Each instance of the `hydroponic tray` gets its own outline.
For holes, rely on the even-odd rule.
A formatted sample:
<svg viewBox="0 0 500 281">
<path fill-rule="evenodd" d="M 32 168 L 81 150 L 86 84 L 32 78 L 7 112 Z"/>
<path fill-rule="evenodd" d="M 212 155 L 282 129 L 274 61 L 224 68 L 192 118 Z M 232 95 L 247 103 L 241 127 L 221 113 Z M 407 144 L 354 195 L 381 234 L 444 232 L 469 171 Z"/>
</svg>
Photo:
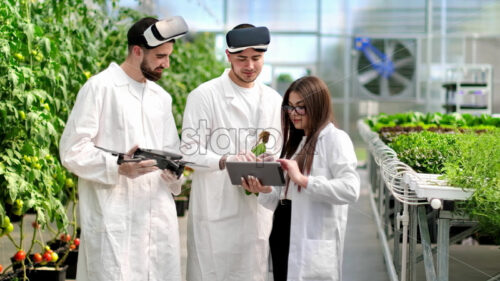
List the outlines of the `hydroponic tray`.
<svg viewBox="0 0 500 281">
<path fill-rule="evenodd" d="M 446 180 L 438 179 L 441 175 L 437 174 L 422 174 L 424 173 L 412 174 L 409 173 L 404 175 L 404 180 L 411 190 L 415 191 L 417 197 L 422 198 L 432 199 L 451 200 L 466 200 L 473 194 L 474 190 L 464 188 L 449 186 Z"/>
</svg>

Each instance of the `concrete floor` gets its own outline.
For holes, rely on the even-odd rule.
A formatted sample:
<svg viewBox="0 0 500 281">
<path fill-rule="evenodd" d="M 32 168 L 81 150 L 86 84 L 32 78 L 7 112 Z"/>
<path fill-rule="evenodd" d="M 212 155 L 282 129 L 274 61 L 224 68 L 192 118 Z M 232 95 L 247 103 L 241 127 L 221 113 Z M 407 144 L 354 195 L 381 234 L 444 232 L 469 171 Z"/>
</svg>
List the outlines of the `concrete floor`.
<svg viewBox="0 0 500 281">
<path fill-rule="evenodd" d="M 384 262 L 382 249 L 377 236 L 377 230 L 369 200 L 369 191 L 366 178 L 366 171 L 358 169 L 362 181 L 360 197 L 356 203 L 349 206 L 349 212 L 348 216 L 344 258 L 343 263 L 343 281 L 359 281 L 363 280 L 378 281 L 384 281 L 389 279 Z"/>
<path fill-rule="evenodd" d="M 386 270 L 374 220 L 369 201 L 368 183 L 366 170 L 359 170 L 362 181 L 362 186 L 360 199 L 349 207 L 349 214 L 343 265 L 343 281 L 382 281 L 389 280 Z M 450 281 L 487 281 L 500 272 L 500 248 L 496 246 L 474 246 L 452 245 L 450 249 Z M 186 238 L 187 216 L 179 217 L 179 223 L 181 242 L 181 263 L 184 278 L 187 257 L 186 246 Z M 0 242 L 0 264 L 6 265 L 10 263 L 9 258 L 16 251 L 7 238 L 1 237 Z M 417 280 L 425 280 L 425 274 L 423 268 L 423 263 L 419 263 Z M 30 230 L 33 216 L 29 215 L 25 218 L 25 228 Z M 20 233 L 13 233 L 14 239 L 18 239 Z"/>
</svg>

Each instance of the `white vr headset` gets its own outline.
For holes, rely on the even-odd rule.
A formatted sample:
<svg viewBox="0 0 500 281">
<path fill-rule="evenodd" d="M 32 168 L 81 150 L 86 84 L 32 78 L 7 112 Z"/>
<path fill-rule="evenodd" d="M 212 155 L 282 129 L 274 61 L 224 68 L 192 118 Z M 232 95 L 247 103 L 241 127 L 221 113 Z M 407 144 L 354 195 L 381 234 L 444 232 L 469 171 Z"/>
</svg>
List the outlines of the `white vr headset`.
<svg viewBox="0 0 500 281">
<path fill-rule="evenodd" d="M 188 27 L 184 19 L 180 16 L 175 16 L 170 18 L 169 18 L 158 21 L 146 29 L 143 34 L 145 40 L 148 46 L 152 48 L 156 47 L 164 43 L 172 40 L 177 39 L 185 35 L 188 31 Z"/>
</svg>

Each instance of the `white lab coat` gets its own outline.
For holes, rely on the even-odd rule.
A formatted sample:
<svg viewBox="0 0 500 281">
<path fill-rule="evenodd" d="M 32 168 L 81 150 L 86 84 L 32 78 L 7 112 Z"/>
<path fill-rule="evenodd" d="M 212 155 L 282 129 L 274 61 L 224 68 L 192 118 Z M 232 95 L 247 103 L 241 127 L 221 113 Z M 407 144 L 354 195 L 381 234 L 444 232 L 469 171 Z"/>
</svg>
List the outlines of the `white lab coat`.
<svg viewBox="0 0 500 281">
<path fill-rule="evenodd" d="M 259 87 L 260 103 L 253 105 L 258 108 L 258 124 L 252 124 L 251 120 L 242 111 L 245 105 L 234 98 L 236 94 L 226 70 L 221 76 L 201 85 L 189 95 L 184 113 L 181 151 L 187 160 L 208 166 L 208 168 L 196 168 L 193 174 L 188 217 L 188 242 L 187 281 L 209 280 L 228 281 L 265 280 L 267 272 L 269 247 L 268 239 L 272 225 L 272 212 L 258 204 L 256 195 L 246 195 L 242 186 L 232 186 L 226 170 L 219 171 L 219 160 L 225 154 L 235 154 L 242 150 L 250 150 L 256 141 L 255 128 L 258 134 L 264 128 L 273 135 L 268 144 L 268 151 L 276 154 L 280 151 L 282 142 L 280 124 L 282 98 L 277 92 L 258 82 L 254 87 Z"/>
<path fill-rule="evenodd" d="M 148 81 L 143 96 L 129 90 L 132 86 L 128 76 L 116 63 L 112 63 L 106 70 L 89 79 L 80 91 L 67 123 L 60 142 L 60 154 L 63 165 L 79 177 L 78 183 L 80 208 L 81 242 L 79 250 L 77 281 L 113 281 L 180 280 L 180 256 L 178 224 L 175 205 L 172 195 L 180 192 L 180 184 L 167 184 L 160 176 L 160 170 L 132 179 L 118 174 L 117 157 L 94 147 L 94 145 L 120 152 L 127 152 L 135 143 L 144 148 L 178 151 L 179 139 L 171 110 L 171 96 L 154 82 Z"/>
<path fill-rule="evenodd" d="M 345 132 L 337 128 L 332 124 L 328 124 L 320 133 L 315 149 L 315 156 L 308 181 L 308 185 L 299 192 L 296 185 L 290 185 L 288 192 L 292 195 L 292 208 L 287 280 L 294 281 L 328 280 L 337 281 L 341 280 L 342 257 L 348 210 L 348 204 L 355 202 L 359 196 L 360 184 L 359 176 L 355 170 L 357 161 L 351 140 Z M 259 195 L 259 202 L 271 210 L 275 210 L 282 187 L 273 187 L 273 192 Z"/>
</svg>

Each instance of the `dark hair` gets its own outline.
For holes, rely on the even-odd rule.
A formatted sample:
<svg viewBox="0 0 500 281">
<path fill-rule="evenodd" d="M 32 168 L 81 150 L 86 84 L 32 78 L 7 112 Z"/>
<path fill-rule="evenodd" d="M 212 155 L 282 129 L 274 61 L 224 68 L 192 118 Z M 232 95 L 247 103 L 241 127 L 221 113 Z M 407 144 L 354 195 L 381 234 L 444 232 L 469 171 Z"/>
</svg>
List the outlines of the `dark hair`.
<svg viewBox="0 0 500 281">
<path fill-rule="evenodd" d="M 234 27 L 232 30 L 246 28 L 254 28 L 255 26 L 251 24 L 245 23 L 241 23 L 243 24 L 240 24 Z"/>
<path fill-rule="evenodd" d="M 296 160 L 300 170 L 304 174 L 310 173 L 315 151 L 315 147 L 318 139 L 319 134 L 324 127 L 333 121 L 333 111 L 331 103 L 331 99 L 329 90 L 327 86 L 320 78 L 313 76 L 305 76 L 294 81 L 287 90 L 282 101 L 282 105 L 288 105 L 290 93 L 294 92 L 300 96 L 306 109 L 307 123 L 306 125 L 309 132 L 304 145 L 301 150 L 297 153 Z M 296 129 L 290 119 L 286 111 L 282 111 L 281 116 L 282 129 L 284 141 L 281 154 L 281 158 L 285 158 L 290 159 L 297 150 L 302 139 L 305 134 L 304 130 Z M 287 189 L 288 187 L 289 179 L 287 176 Z"/>
<path fill-rule="evenodd" d="M 128 44 L 129 48 L 129 50 L 131 46 L 136 45 L 146 48 L 147 44 L 143 35 L 145 30 L 149 27 L 159 21 L 158 20 L 158 19 L 150 17 L 144 17 L 132 25 L 127 34 Z"/>
</svg>

